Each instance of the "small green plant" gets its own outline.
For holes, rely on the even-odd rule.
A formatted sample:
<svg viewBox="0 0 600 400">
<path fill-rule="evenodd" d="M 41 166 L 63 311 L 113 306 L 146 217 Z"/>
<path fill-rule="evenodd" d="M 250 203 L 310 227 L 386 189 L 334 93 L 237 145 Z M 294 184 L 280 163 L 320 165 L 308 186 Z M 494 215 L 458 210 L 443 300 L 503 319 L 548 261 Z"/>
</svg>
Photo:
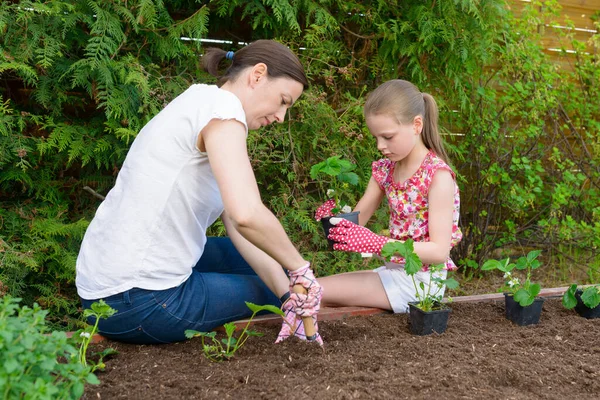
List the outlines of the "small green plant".
<svg viewBox="0 0 600 400">
<path fill-rule="evenodd" d="M 417 307 L 422 310 L 428 312 L 441 307 L 443 297 L 440 293 L 444 286 L 450 289 L 454 289 L 459 286 L 458 282 L 452 278 L 443 279 L 435 276 L 444 269 L 444 264 L 429 265 L 427 271 L 430 275 L 430 283 L 426 289 L 424 282 L 419 282 L 418 286 L 414 275 L 423 269 L 423 264 L 420 258 L 414 251 L 414 243 L 412 239 L 409 239 L 404 242 L 396 241 L 391 241 L 385 244 L 381 252 L 382 257 L 389 261 L 394 257 L 398 255 L 404 258 L 404 269 L 407 275 L 411 277 L 415 289 L 417 300 Z"/>
<path fill-rule="evenodd" d="M 564 293 L 562 301 L 564 307 L 568 309 L 572 309 L 578 304 L 577 297 L 577 291 L 580 290 L 580 296 L 581 300 L 585 306 L 591 309 L 596 308 L 600 303 L 600 285 L 596 285 L 590 286 L 584 289 L 578 289 L 578 284 L 572 284 L 566 292 Z"/>
<path fill-rule="evenodd" d="M 88 366 L 87 353 L 88 347 L 98 330 L 98 324 L 100 320 L 108 318 L 118 312 L 106 304 L 104 300 L 100 300 L 100 301 L 92 303 L 91 308 L 84 310 L 84 318 L 95 317 L 95 321 L 94 325 L 89 325 L 84 329 L 77 331 L 74 336 L 75 340 L 80 341 L 78 356 L 80 363 L 85 366 Z M 114 349 L 108 348 L 100 352 L 94 354 L 98 356 L 98 361 L 91 363 L 90 368 L 92 372 L 98 369 L 102 370 L 106 367 L 103 361 L 106 356 L 118 353 Z"/>
<path fill-rule="evenodd" d="M 79 362 L 77 350 L 64 332 L 57 331 L 49 332 L 45 319 L 48 311 L 42 309 L 35 303 L 32 308 L 25 306 L 19 307 L 20 299 L 6 296 L 0 300 L 0 398 L 5 399 L 78 399 L 83 395 L 85 383 L 98 385 L 99 381 L 89 368 Z"/>
<path fill-rule="evenodd" d="M 264 334 L 248 329 L 254 317 L 261 311 L 268 311 L 284 317 L 283 311 L 277 307 L 270 305 L 264 305 L 260 306 L 249 302 L 245 302 L 248 307 L 253 313 L 237 339 L 233 335 L 237 328 L 234 322 L 224 324 L 226 336 L 219 341 L 216 336 L 217 332 L 200 332 L 193 330 L 185 330 L 186 338 L 201 337 L 203 347 L 204 355 L 211 361 L 217 362 L 231 359 L 235 354 L 244 344 L 250 336 L 261 336 Z M 205 342 L 209 339 L 209 343 Z"/>
<path fill-rule="evenodd" d="M 312 179 L 320 179 L 323 183 L 327 185 L 326 196 L 335 200 L 336 207 L 332 209 L 332 214 L 337 214 L 341 212 L 346 213 L 351 212 L 351 208 L 347 202 L 347 193 L 351 185 L 356 186 L 359 182 L 359 176 L 353 171 L 357 166 L 349 161 L 341 158 L 341 156 L 332 156 L 323 161 L 312 166 L 310 170 L 310 175 Z"/>
<path fill-rule="evenodd" d="M 485 271 L 492 270 L 499 270 L 504 273 L 504 278 L 506 282 L 502 288 L 502 290 L 512 295 L 515 301 L 523 307 L 531 305 L 541 290 L 541 284 L 531 282 L 531 276 L 532 270 L 539 268 L 542 263 L 536 258 L 541 254 L 541 250 L 536 250 L 529 252 L 526 256 L 518 258 L 516 263 L 511 263 L 509 258 L 501 260 L 488 260 L 482 265 L 481 269 Z M 513 269 L 526 271 L 526 277 L 523 283 L 517 277 L 513 275 Z"/>
</svg>

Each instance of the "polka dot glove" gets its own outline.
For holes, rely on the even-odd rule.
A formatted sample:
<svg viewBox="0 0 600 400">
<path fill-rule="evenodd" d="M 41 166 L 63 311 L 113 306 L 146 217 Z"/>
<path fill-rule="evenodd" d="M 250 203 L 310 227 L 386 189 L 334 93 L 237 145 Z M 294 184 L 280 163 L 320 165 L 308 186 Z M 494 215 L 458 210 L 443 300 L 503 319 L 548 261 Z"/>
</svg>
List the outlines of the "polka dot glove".
<svg viewBox="0 0 600 400">
<path fill-rule="evenodd" d="M 302 340 L 307 340 L 302 319 L 299 315 L 294 312 L 291 299 L 282 305 L 285 315 L 283 321 L 282 326 L 275 343 L 279 343 L 293 335 Z M 317 331 L 315 341 L 323 347 L 323 341 L 318 332 L 317 315 L 313 313 L 312 317 L 315 328 Z"/>
<path fill-rule="evenodd" d="M 330 199 L 323 204 L 316 210 L 315 215 L 315 220 L 318 221 L 325 217 L 329 217 L 333 215 L 332 213 L 332 209 L 336 208 L 336 204 L 334 199 Z"/>
<path fill-rule="evenodd" d="M 382 247 L 388 242 L 389 238 L 384 236 L 377 235 L 368 229 L 344 219 L 338 218 L 333 218 L 329 221 L 335 226 L 329 230 L 328 238 L 336 242 L 333 246 L 334 250 L 338 250 L 351 252 L 380 254 Z"/>
</svg>

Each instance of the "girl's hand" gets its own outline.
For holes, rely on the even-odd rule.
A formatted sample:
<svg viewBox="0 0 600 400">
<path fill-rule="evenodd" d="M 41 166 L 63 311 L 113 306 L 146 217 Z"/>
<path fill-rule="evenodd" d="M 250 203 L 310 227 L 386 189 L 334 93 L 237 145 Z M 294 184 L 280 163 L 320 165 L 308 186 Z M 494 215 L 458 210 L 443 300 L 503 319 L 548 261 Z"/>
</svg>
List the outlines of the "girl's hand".
<svg viewBox="0 0 600 400">
<path fill-rule="evenodd" d="M 387 237 L 376 234 L 364 227 L 344 219 L 338 218 L 332 218 L 330 221 L 334 227 L 330 229 L 328 238 L 337 242 L 333 246 L 334 250 L 363 253 L 371 253 L 380 254 L 383 247 L 389 240 Z"/>
<path fill-rule="evenodd" d="M 332 216 L 332 211 L 336 206 L 335 201 L 334 199 L 330 199 L 323 204 L 316 210 L 315 215 L 315 221 L 319 221 L 323 218 Z"/>
</svg>

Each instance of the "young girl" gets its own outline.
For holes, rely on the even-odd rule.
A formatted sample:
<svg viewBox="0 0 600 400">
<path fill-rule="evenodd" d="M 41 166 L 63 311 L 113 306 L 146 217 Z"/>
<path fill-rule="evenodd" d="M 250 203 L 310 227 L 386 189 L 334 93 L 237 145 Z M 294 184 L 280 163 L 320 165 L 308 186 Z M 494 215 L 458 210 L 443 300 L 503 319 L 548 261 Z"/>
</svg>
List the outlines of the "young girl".
<svg viewBox="0 0 600 400">
<path fill-rule="evenodd" d="M 414 239 L 414 249 L 425 265 L 445 263 L 445 269 L 438 277 L 445 279 L 446 271 L 457 269 L 449 255 L 450 249 L 461 240 L 462 234 L 458 228 L 459 210 L 459 191 L 438 131 L 438 109 L 434 99 L 430 94 L 420 92 L 412 83 L 402 80 L 392 80 L 383 84 L 370 94 L 363 109 L 367 126 L 376 140 L 378 149 L 386 157 L 372 163 L 372 175 L 365 193 L 353 211 L 360 211 L 358 225 L 346 220 L 341 220 L 330 231 L 329 238 L 337 242 L 334 246 L 335 250 L 380 254 L 382 247 L 390 240 L 401 241 Z M 407 312 L 408 302 L 416 301 L 415 289 L 411 279 L 403 270 L 402 259 L 398 259 L 372 271 L 362 271 L 331 276 L 318 279 L 323 288 L 322 306 L 366 306 L 392 310 L 397 313 Z M 390 209 L 390 238 L 375 234 L 364 226 L 379 206 L 385 195 Z M 318 209 L 316 215 L 317 220 L 330 214 L 333 204 L 330 200 Z M 424 283 L 427 291 L 430 275 L 422 270 L 415 275 L 416 280 Z"/>
</svg>

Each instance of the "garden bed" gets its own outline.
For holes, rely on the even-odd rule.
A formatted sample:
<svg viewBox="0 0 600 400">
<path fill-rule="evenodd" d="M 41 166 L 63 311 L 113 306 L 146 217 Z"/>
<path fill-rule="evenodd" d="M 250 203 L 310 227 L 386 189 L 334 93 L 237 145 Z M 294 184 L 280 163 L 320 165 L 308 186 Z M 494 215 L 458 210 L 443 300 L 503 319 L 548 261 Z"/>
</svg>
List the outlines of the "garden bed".
<svg viewBox="0 0 600 400">
<path fill-rule="evenodd" d="M 452 399 L 478 398 L 533 399 L 591 398 L 600 393 L 600 342 L 598 338 L 600 320 L 587 320 L 563 308 L 559 299 L 548 299 L 544 304 L 541 322 L 536 326 L 518 327 L 504 318 L 503 302 L 454 303 L 446 334 L 418 337 L 410 334 L 406 315 L 385 314 L 348 318 L 320 323 L 320 330 L 325 341 L 325 348 L 292 339 L 273 345 L 279 327 L 272 325 L 256 326 L 265 336 L 250 339 L 232 361 L 211 364 L 203 355 L 200 338 L 176 344 L 150 346 L 121 344 L 107 340 L 95 345 L 95 351 L 110 346 L 120 353 L 107 361 L 106 371 L 97 373 L 102 385 L 86 387 L 85 399 L 114 398 L 208 399 L 239 398 L 349 399 L 356 398 L 439 398 Z"/>
</svg>

